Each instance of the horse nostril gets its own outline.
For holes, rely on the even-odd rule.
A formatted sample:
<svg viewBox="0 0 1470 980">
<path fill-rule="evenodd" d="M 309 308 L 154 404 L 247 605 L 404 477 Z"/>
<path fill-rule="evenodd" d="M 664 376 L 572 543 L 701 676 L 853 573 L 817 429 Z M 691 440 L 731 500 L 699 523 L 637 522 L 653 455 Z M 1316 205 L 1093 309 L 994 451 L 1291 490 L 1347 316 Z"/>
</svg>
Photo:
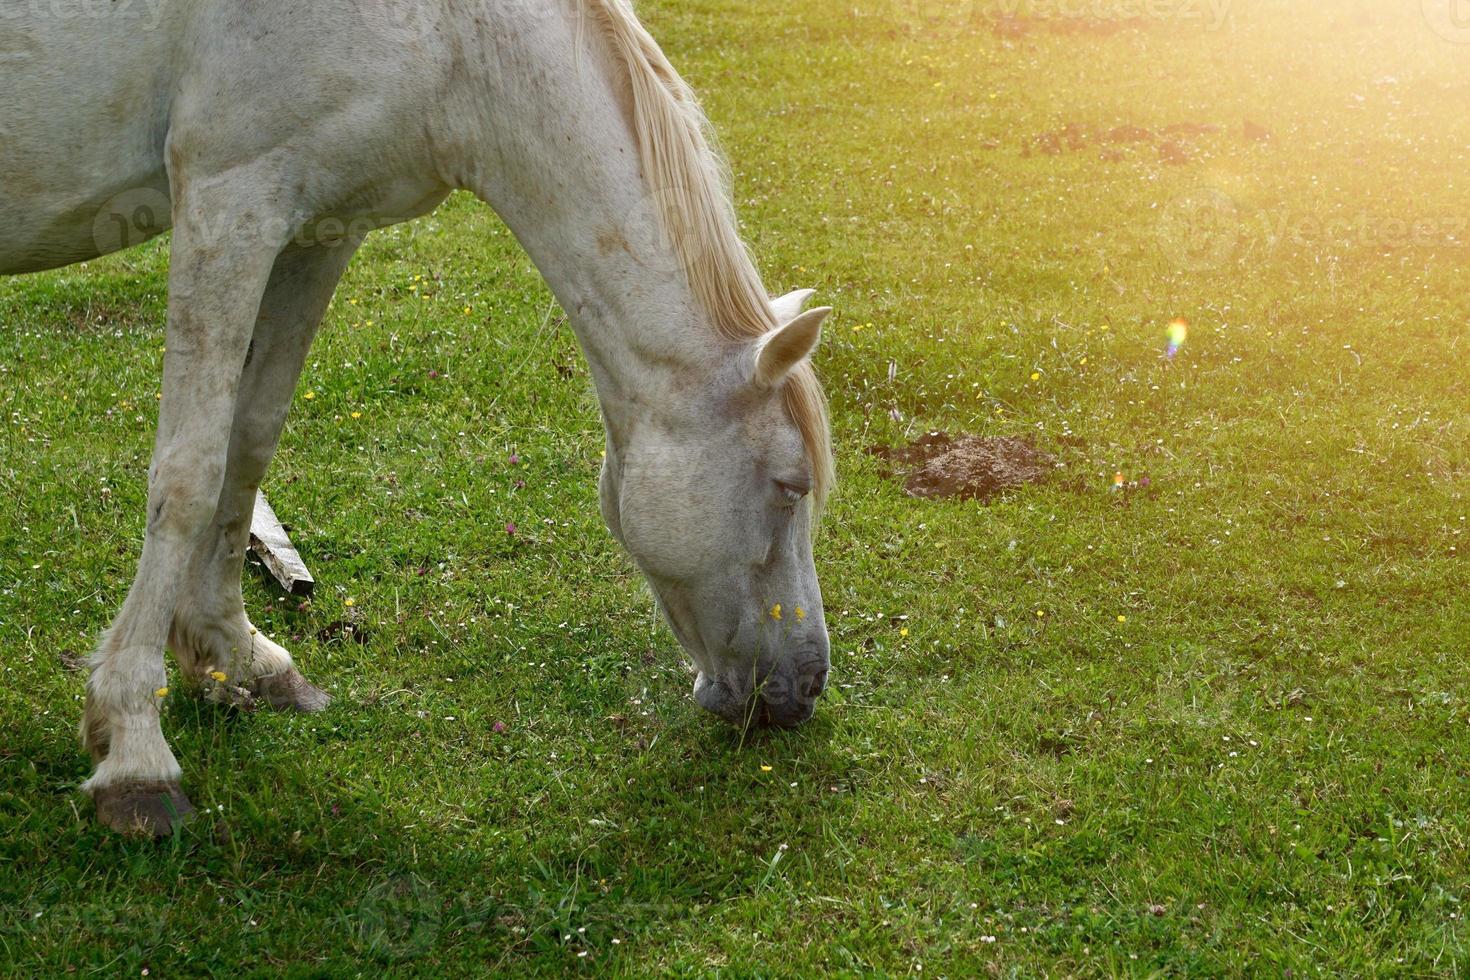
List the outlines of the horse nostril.
<svg viewBox="0 0 1470 980">
<path fill-rule="evenodd" d="M 802 692 L 805 698 L 814 699 L 820 696 L 824 692 L 828 676 L 828 670 L 823 668 L 804 678 L 802 685 Z"/>
</svg>

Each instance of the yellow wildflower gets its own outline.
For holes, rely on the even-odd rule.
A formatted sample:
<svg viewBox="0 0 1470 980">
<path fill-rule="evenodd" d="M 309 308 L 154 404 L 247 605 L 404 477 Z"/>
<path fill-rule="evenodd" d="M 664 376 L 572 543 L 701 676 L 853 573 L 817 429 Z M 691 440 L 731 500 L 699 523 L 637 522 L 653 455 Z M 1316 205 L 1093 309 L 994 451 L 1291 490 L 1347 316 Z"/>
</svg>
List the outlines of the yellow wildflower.
<svg viewBox="0 0 1470 980">
<path fill-rule="evenodd" d="M 227 680 L 227 674 L 218 670 L 214 670 L 209 673 L 210 677 L 217 682 L 223 682 Z"/>
<path fill-rule="evenodd" d="M 770 614 L 773 619 L 778 620 L 782 619 L 782 606 L 780 603 L 776 603 L 770 610 Z"/>
<path fill-rule="evenodd" d="M 156 697 L 163 698 L 169 693 L 169 688 L 166 686 L 156 689 L 154 693 Z"/>
<path fill-rule="evenodd" d="M 798 605 L 795 609 L 795 614 L 798 621 L 804 620 L 806 616 L 806 610 Z"/>
</svg>

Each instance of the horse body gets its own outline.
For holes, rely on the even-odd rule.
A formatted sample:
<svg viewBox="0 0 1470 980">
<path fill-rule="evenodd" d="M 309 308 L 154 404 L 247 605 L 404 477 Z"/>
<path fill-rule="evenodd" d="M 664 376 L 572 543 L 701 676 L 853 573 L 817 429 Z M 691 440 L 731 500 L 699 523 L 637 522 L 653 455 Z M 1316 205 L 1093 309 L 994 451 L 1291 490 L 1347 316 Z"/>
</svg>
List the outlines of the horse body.
<svg viewBox="0 0 1470 980">
<path fill-rule="evenodd" d="M 169 56 L 169 31 L 128 33 L 105 45 L 76 30 L 76 25 L 54 20 L 16 26 L 9 17 L 0 19 L 0 112 L 0 229 L 0 273 L 30 272 L 84 261 L 101 253 L 94 240 L 94 219 L 108 200 L 125 191 L 147 188 L 167 194 L 162 152 L 173 80 Z"/>
<path fill-rule="evenodd" d="M 145 23 L 127 18 L 64 16 L 35 4 L 26 20 L 2 22 L 13 33 L 0 43 L 0 185 L 7 191 L 0 201 L 0 273 L 27 272 L 67 265 L 138 243 L 172 227 L 170 170 L 182 179 L 212 171 L 221 177 L 271 155 L 278 180 L 294 179 L 294 186 L 271 188 L 279 204 L 264 218 L 286 228 L 295 243 L 313 242 L 325 223 L 326 237 L 349 238 L 347 233 L 404 221 L 432 209 L 451 189 L 437 172 L 428 146 L 418 143 L 426 127 L 443 123 L 435 94 L 447 85 L 448 57 L 429 58 L 430 45 L 402 46 L 413 29 L 384 20 L 382 30 L 371 30 L 370 9 L 335 3 L 318 9 L 272 0 L 243 4 L 158 0 Z M 216 235 L 233 231 L 226 216 L 217 216 Z M 363 71 L 362 60 L 374 61 L 375 71 Z"/>
<path fill-rule="evenodd" d="M 428 212 L 454 189 L 469 189 L 491 204 L 523 243 L 566 311 L 590 364 L 608 434 L 600 497 L 602 514 L 648 578 L 660 608 L 698 668 L 696 700 L 736 723 L 757 711 L 777 725 L 804 721 L 827 678 L 827 637 L 808 535 L 814 505 L 827 480 L 825 422 L 808 362 L 825 309 L 801 314 L 806 292 L 769 303 L 739 241 L 696 103 L 622 0 L 326 0 L 308 5 L 280 0 L 154 0 L 146 30 L 120 14 L 70 21 L 36 6 L 9 21 L 0 49 L 0 272 L 24 272 L 83 260 L 173 228 L 163 395 L 149 489 L 147 534 L 132 589 L 94 656 L 81 735 L 97 766 L 85 787 L 108 825 L 161 832 L 187 807 L 178 766 L 158 726 L 166 644 L 189 684 L 211 695 L 316 711 L 328 700 L 295 669 L 289 654 L 249 624 L 239 576 L 254 494 L 271 458 L 302 363 L 340 275 L 367 231 Z"/>
</svg>

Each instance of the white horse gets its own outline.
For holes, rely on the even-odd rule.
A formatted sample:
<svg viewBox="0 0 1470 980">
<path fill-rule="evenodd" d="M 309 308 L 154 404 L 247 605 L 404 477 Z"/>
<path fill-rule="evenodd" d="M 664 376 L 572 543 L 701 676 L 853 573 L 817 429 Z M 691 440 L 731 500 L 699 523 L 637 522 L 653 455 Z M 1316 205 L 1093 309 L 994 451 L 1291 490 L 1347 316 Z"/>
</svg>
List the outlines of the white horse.
<svg viewBox="0 0 1470 980">
<path fill-rule="evenodd" d="M 272 456 L 305 355 L 344 267 L 368 230 L 423 215 L 461 187 L 490 203 L 518 237 L 566 310 L 592 370 L 607 434 L 600 498 L 603 517 L 643 571 L 675 635 L 695 662 L 697 703 L 731 721 L 794 725 L 808 718 L 828 676 L 828 639 L 808 535 L 833 475 L 824 401 L 809 362 L 826 308 L 802 312 L 809 290 L 770 301 L 738 235 L 729 193 L 696 99 L 622 0 L 115 0 L 29 2 L 0 10 L 0 273 L 23 273 L 85 260 L 173 228 L 163 390 L 149 489 L 146 535 L 133 586 L 93 657 L 80 735 L 96 766 L 84 786 L 107 826 L 163 834 L 191 809 L 158 716 L 168 647 L 192 689 L 224 683 L 272 706 L 313 712 L 328 701 L 246 617 L 239 583 L 254 495 Z"/>
</svg>

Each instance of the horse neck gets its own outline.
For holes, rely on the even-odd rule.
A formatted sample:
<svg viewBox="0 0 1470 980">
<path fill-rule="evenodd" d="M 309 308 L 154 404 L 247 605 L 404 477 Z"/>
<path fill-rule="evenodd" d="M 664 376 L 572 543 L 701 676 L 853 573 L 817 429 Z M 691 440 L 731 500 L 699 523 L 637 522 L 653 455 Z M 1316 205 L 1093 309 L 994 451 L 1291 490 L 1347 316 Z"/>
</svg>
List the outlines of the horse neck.
<svg viewBox="0 0 1470 980">
<path fill-rule="evenodd" d="M 692 292 L 681 261 L 661 231 L 656 197 L 640 169 L 638 148 L 629 115 L 623 67 L 611 56 L 590 17 L 583 21 L 578 0 L 511 6 L 513 26 L 500 29 L 484 43 L 480 76 L 470 83 L 471 103 L 455 115 L 470 120 L 465 185 L 491 204 L 530 255 L 568 316 L 591 368 L 610 435 L 614 440 L 631 405 L 648 405 L 715 367 L 723 347 Z"/>
</svg>

